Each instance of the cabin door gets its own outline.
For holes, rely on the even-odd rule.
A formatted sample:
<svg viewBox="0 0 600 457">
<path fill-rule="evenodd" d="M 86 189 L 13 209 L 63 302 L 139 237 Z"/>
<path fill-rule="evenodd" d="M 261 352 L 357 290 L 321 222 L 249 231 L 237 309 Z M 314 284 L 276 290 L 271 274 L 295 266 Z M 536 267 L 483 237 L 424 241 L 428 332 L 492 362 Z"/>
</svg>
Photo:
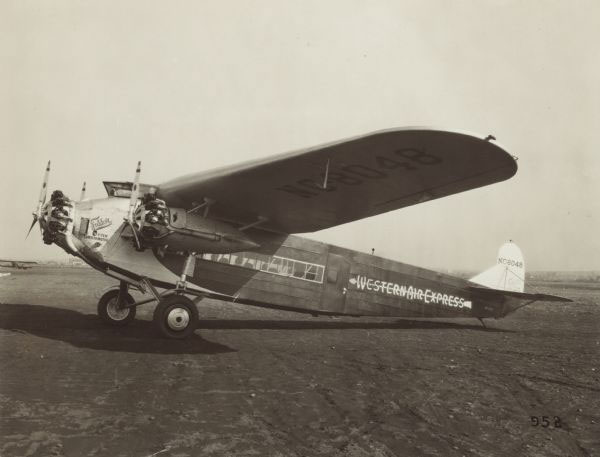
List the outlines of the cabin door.
<svg viewBox="0 0 600 457">
<path fill-rule="evenodd" d="M 321 302 L 321 309 L 324 311 L 338 313 L 344 313 L 345 309 L 345 296 L 349 278 L 351 264 L 345 257 L 335 254 L 329 254 L 324 279 L 324 285 Z"/>
</svg>

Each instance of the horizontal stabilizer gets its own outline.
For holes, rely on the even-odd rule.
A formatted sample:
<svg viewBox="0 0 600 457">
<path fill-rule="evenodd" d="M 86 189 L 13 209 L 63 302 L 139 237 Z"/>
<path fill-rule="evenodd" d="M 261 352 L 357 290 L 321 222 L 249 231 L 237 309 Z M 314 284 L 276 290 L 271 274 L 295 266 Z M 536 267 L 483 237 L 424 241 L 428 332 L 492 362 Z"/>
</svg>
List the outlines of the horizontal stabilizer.
<svg viewBox="0 0 600 457">
<path fill-rule="evenodd" d="M 561 297 L 547 294 L 518 292 L 493 289 L 483 287 L 469 286 L 469 290 L 491 298 L 496 297 L 511 297 L 525 300 L 557 302 L 572 302 L 571 299 Z"/>
</svg>

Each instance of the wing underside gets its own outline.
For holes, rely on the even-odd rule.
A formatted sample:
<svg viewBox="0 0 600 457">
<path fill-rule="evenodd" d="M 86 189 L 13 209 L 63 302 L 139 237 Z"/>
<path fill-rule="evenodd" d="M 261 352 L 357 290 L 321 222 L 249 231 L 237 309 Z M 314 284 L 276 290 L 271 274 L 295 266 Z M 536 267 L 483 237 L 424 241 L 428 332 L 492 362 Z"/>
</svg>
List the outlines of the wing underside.
<svg viewBox="0 0 600 457">
<path fill-rule="evenodd" d="M 517 171 L 516 160 L 495 143 L 469 134 L 422 128 L 408 128 L 383 131 L 347 140 L 209 172 L 191 174 L 162 184 L 158 189 L 158 196 L 166 200 L 168 204 L 190 208 L 210 202 L 210 217 L 245 225 L 262 219 L 261 228 L 284 233 L 312 232 L 472 189 L 508 179 Z"/>
</svg>

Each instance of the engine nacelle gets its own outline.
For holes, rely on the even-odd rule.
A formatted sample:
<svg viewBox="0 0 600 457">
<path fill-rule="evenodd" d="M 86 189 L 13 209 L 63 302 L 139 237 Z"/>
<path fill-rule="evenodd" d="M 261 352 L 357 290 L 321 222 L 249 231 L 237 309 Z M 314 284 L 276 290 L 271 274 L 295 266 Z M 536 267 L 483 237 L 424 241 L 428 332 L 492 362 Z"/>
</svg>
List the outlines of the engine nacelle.
<svg viewBox="0 0 600 457">
<path fill-rule="evenodd" d="M 134 219 L 137 232 L 143 247 L 166 247 L 170 250 L 210 253 L 225 253 L 248 250 L 258 247 L 245 233 L 225 223 L 203 217 L 194 213 L 189 213 L 183 208 L 168 208 L 164 201 L 155 198 L 145 197 L 142 203 L 135 212 Z"/>
</svg>

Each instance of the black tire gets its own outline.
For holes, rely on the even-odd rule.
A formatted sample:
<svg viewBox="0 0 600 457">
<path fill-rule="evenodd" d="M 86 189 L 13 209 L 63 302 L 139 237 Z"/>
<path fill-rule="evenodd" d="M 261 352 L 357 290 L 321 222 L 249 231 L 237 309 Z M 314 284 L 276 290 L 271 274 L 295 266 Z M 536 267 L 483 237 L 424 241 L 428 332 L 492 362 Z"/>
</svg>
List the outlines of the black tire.
<svg viewBox="0 0 600 457">
<path fill-rule="evenodd" d="M 113 326 L 123 326 L 127 325 L 135 319 L 136 311 L 136 307 L 125 308 L 119 311 L 116 307 L 117 300 L 119 294 L 119 290 L 114 289 L 105 293 L 100 299 L 97 306 L 97 313 L 104 322 Z M 130 304 L 134 303 L 134 299 L 129 293 L 125 293 L 125 300 Z"/>
<path fill-rule="evenodd" d="M 161 300 L 156 307 L 153 316 L 154 323 L 158 331 L 164 336 L 169 338 L 182 339 L 191 336 L 197 327 L 199 318 L 197 309 L 195 303 L 187 297 L 176 293 Z"/>
</svg>

